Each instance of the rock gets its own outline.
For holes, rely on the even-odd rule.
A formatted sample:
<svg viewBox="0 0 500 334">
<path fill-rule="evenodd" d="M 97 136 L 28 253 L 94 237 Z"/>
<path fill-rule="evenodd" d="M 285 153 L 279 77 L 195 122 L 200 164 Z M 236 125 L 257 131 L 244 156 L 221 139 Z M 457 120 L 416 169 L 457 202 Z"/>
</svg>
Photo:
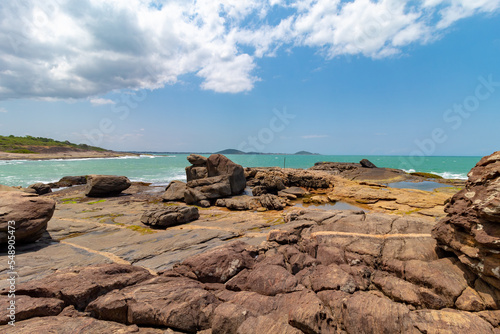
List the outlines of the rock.
<svg viewBox="0 0 500 334">
<path fill-rule="evenodd" d="M 46 231 L 47 226 L 47 222 L 51 219 L 55 209 L 56 204 L 54 200 L 32 194 L 21 192 L 0 192 L 0 243 L 7 243 L 12 233 L 9 232 L 15 231 L 15 242 L 24 243 L 32 242 L 40 238 L 42 234 Z M 16 222 L 13 224 L 9 224 L 10 221 Z"/>
<path fill-rule="evenodd" d="M 279 191 L 278 194 L 279 197 L 282 197 L 289 200 L 293 200 L 297 199 L 297 196 L 292 194 L 287 193 L 282 191 Z"/>
<path fill-rule="evenodd" d="M 186 173 L 186 177 L 188 182 L 193 180 L 202 179 L 208 177 L 208 171 L 207 167 L 191 166 L 189 166 L 185 168 Z"/>
<path fill-rule="evenodd" d="M 301 334 L 305 333 L 298 329 L 293 327 L 285 322 L 279 322 L 276 318 L 271 315 L 264 315 L 266 316 L 251 317 L 244 321 L 238 329 L 236 333 L 239 334 L 256 334 L 269 333 L 292 334 Z"/>
<path fill-rule="evenodd" d="M 216 199 L 231 196 L 232 194 L 228 175 L 220 175 L 222 176 L 211 177 L 190 181 L 187 183 L 187 187 L 184 195 L 184 199 L 187 204 L 194 204 L 204 200 Z"/>
<path fill-rule="evenodd" d="M 91 197 L 101 197 L 114 196 L 119 195 L 122 191 L 127 189 L 131 186 L 131 182 L 127 177 L 123 176 L 97 175 L 88 175 L 87 178 L 87 182 L 85 190 L 85 195 Z"/>
<path fill-rule="evenodd" d="M 251 291 L 268 296 L 296 291 L 298 282 L 296 278 L 285 269 L 283 267 L 275 265 L 264 265 L 257 265 L 253 270 L 244 270 L 227 282 L 226 287 L 231 290 L 238 291 Z"/>
<path fill-rule="evenodd" d="M 409 313 L 409 309 L 402 304 L 396 303 L 385 297 L 381 297 L 370 293 L 362 292 L 356 292 L 353 296 L 348 298 L 343 304 L 342 314 L 345 328 L 348 333 L 406 333 L 404 330 L 404 319 Z"/>
<path fill-rule="evenodd" d="M 470 287 L 467 287 L 456 301 L 455 304 L 459 310 L 471 311 L 476 312 L 485 310 L 486 306 L 479 293 Z"/>
<path fill-rule="evenodd" d="M 210 292 L 205 290 L 202 284 L 184 277 L 160 277 L 154 280 L 119 290 L 112 291 L 91 302 L 86 309 L 94 318 L 122 323 L 131 323 L 143 326 L 167 327 L 177 330 L 190 333 L 209 329 L 214 311 L 221 302 Z"/>
<path fill-rule="evenodd" d="M 241 306 L 230 303 L 223 303 L 218 306 L 214 311 L 214 313 L 211 327 L 212 331 L 211 334 L 236 333 L 241 324 L 250 316 L 250 312 Z"/>
<path fill-rule="evenodd" d="M 407 326 L 403 332 L 412 333 L 443 333 L 464 334 L 479 333 L 490 334 L 497 333 L 489 323 L 473 313 L 463 312 L 451 309 L 444 309 L 442 310 L 418 310 L 410 313 L 405 316 L 405 321 Z"/>
<path fill-rule="evenodd" d="M 236 241 L 223 247 L 216 248 L 199 255 L 196 255 L 185 260 L 180 264 L 174 267 L 174 270 L 182 272 L 191 272 L 199 281 L 207 283 L 225 283 L 241 271 L 252 267 L 254 262 L 251 252 L 247 250 L 248 245 L 240 241 Z"/>
<path fill-rule="evenodd" d="M 187 186 L 186 183 L 179 181 L 174 180 L 167 186 L 163 195 L 162 196 L 163 201 L 183 201 L 184 199 L 184 194 L 186 190 Z"/>
<path fill-rule="evenodd" d="M 15 321 L 17 322 L 34 317 L 57 316 L 63 309 L 65 303 L 61 300 L 53 298 L 34 298 L 21 295 L 14 298 L 10 298 L 7 296 L 0 296 L 0 306 L 3 311 L 0 320 L 0 325 L 6 324 L 12 320 L 9 316 L 9 308 L 11 304 L 11 300 L 15 301 Z"/>
<path fill-rule="evenodd" d="M 259 201 L 262 206 L 263 207 L 269 210 L 283 210 L 286 206 L 286 201 L 279 197 L 275 195 L 271 194 L 264 194 L 259 197 Z"/>
<path fill-rule="evenodd" d="M 50 184 L 51 188 L 68 187 L 74 186 L 77 185 L 85 185 L 87 182 L 87 176 L 85 175 L 83 176 L 65 176 L 58 181 L 58 182 Z"/>
<path fill-rule="evenodd" d="M 454 195 L 446 207 L 447 216 L 437 223 L 432 232 L 433 237 L 437 240 L 438 246 L 447 251 L 453 251 L 461 262 L 467 266 L 477 275 L 496 289 L 500 290 L 500 230 L 500 151 L 489 156 L 482 158 L 469 173 L 469 177 L 464 189 Z"/>
<path fill-rule="evenodd" d="M 216 202 L 216 206 L 225 207 L 231 210 L 252 210 L 257 208 L 257 199 L 251 196 L 243 195 L 239 195 L 241 196 L 236 196 L 231 198 L 219 199 Z"/>
<path fill-rule="evenodd" d="M 52 192 L 50 186 L 43 183 L 36 183 L 31 185 L 27 188 L 34 189 L 37 194 L 40 195 L 46 194 Z"/>
<path fill-rule="evenodd" d="M 16 291 L 16 296 L 24 295 L 37 298 L 55 298 L 64 301 L 66 305 L 74 305 L 76 309 L 83 310 L 89 302 L 101 295 L 106 293 L 114 289 L 117 289 L 143 281 L 153 276 L 145 269 L 129 265 L 107 264 L 74 269 L 62 270 L 39 280 L 30 281 L 26 283 L 18 284 Z M 4 290 L 0 293 L 6 294 L 8 290 Z"/>
<path fill-rule="evenodd" d="M 283 189 L 282 192 L 293 195 L 297 197 L 302 197 L 306 195 L 307 193 L 308 192 L 303 189 L 298 187 L 288 187 L 290 188 Z"/>
<path fill-rule="evenodd" d="M 177 225 L 182 224 L 188 223 L 199 218 L 198 208 L 189 206 L 167 206 L 169 207 L 158 209 L 154 209 L 145 211 L 141 218 L 141 222 L 152 227 L 157 228 L 165 228 Z"/>
<path fill-rule="evenodd" d="M 377 168 L 376 165 L 375 165 L 367 159 L 363 159 L 360 161 L 360 165 L 363 167 L 368 168 Z"/>
<path fill-rule="evenodd" d="M 220 154 L 214 154 L 209 157 L 207 161 L 208 175 L 209 179 L 211 177 L 223 175 L 229 176 L 229 181 L 232 195 L 237 195 L 244 191 L 246 185 L 246 181 L 243 168 L 242 166 L 235 163 L 226 157 Z"/>
<path fill-rule="evenodd" d="M 187 159 L 192 165 L 199 166 L 205 166 L 207 162 L 208 159 L 206 157 L 196 154 L 190 154 L 187 158 Z"/>
<path fill-rule="evenodd" d="M 344 292 L 353 293 L 356 289 L 356 284 L 353 277 L 344 271 L 336 264 L 332 264 L 328 266 L 319 265 L 314 268 L 298 274 L 297 277 L 300 277 L 302 284 L 310 288 L 315 292 L 326 290 L 340 290 Z"/>
<path fill-rule="evenodd" d="M 151 328 L 140 328 L 136 325 L 128 326 L 114 322 L 102 321 L 87 317 L 75 317 L 77 318 L 62 316 L 49 316 L 51 317 L 34 318 L 24 321 L 16 322 L 15 326 L 7 325 L 0 327 L 0 332 L 8 334 L 22 334 L 45 333 L 92 333 L 139 334 L 167 334 L 172 332 Z"/>
</svg>

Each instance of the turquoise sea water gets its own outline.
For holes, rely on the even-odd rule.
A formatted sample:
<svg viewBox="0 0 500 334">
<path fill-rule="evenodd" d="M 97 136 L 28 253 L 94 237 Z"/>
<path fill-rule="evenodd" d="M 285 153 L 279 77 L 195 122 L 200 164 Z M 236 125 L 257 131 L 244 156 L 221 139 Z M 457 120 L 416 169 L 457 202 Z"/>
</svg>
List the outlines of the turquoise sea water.
<svg viewBox="0 0 500 334">
<path fill-rule="evenodd" d="M 12 186 L 26 186 L 38 182 L 54 182 L 67 175 L 105 174 L 110 175 L 125 175 L 133 181 L 139 181 L 152 182 L 159 185 L 165 185 L 174 180 L 185 180 L 184 168 L 189 165 L 185 154 L 165 155 L 158 154 L 151 156 L 129 157 L 98 159 L 84 159 L 33 161 L 28 160 L 0 161 L 0 184 Z M 350 162 L 358 162 L 362 159 L 367 158 L 379 167 L 385 167 L 401 169 L 408 171 L 431 172 L 447 178 L 457 178 L 466 179 L 470 169 L 479 161 L 481 157 L 417 157 L 387 156 L 345 156 L 311 155 L 227 155 L 231 160 L 246 167 L 267 167 L 308 168 L 321 161 Z"/>
</svg>

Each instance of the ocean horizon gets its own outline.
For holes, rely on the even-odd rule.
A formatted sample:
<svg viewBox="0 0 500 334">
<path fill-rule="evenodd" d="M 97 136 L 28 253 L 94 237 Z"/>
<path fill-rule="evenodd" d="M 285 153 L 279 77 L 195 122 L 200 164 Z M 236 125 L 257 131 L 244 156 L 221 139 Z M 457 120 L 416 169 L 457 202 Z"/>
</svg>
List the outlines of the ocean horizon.
<svg viewBox="0 0 500 334">
<path fill-rule="evenodd" d="M 185 168 L 190 165 L 186 158 L 189 154 L 161 153 L 137 155 L 112 158 L 59 159 L 45 160 L 18 160 L 0 161 L 0 184 L 11 186 L 26 186 L 39 182 L 45 183 L 56 182 L 64 176 L 73 175 L 101 174 L 108 175 L 125 175 L 132 181 L 149 182 L 159 186 L 165 186 L 173 180 L 186 181 Z M 324 161 L 339 162 L 357 162 L 366 158 L 372 162 L 378 167 L 401 169 L 407 172 L 422 172 L 433 173 L 448 179 L 467 179 L 467 175 L 470 170 L 482 158 L 478 156 L 436 156 L 420 157 L 398 156 L 356 155 L 318 155 L 252 154 L 236 155 L 227 154 L 228 158 L 244 167 L 279 167 L 305 169 L 312 167 L 315 163 Z"/>
</svg>

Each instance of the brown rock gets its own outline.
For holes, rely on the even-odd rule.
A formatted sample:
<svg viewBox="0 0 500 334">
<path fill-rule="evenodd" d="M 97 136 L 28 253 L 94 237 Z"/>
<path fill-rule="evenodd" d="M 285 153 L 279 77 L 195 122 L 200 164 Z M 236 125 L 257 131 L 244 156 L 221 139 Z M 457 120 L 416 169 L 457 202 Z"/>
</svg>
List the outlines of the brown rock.
<svg viewBox="0 0 500 334">
<path fill-rule="evenodd" d="M 193 166 L 189 166 L 185 168 L 186 174 L 186 178 L 188 182 L 191 181 L 206 178 L 208 177 L 208 169 L 205 167 Z"/>
<path fill-rule="evenodd" d="M 439 260 L 428 262 L 413 260 L 406 262 L 405 271 L 405 279 L 413 283 L 422 285 L 430 288 L 446 300 L 449 307 L 454 306 L 454 300 L 459 297 L 468 285 L 468 273 L 464 272 L 464 268 L 457 265 L 458 261 L 454 261 L 449 258 L 444 258 Z"/>
<path fill-rule="evenodd" d="M 276 318 L 271 315 L 267 315 L 265 316 L 251 317 L 244 321 L 238 329 L 236 333 L 239 334 L 256 334 L 269 333 L 292 334 L 300 334 L 304 333 L 300 330 L 291 326 L 285 322 L 281 322 L 276 320 Z"/>
<path fill-rule="evenodd" d="M 27 188 L 34 189 L 37 194 L 40 195 L 46 194 L 52 192 L 52 191 L 49 185 L 42 183 L 36 183 L 31 185 Z"/>
<path fill-rule="evenodd" d="M 409 314 L 409 310 L 406 306 L 394 302 L 384 297 L 380 297 L 370 293 L 362 292 L 357 292 L 344 302 L 342 312 L 345 329 L 349 333 L 405 333 L 403 319 Z"/>
<path fill-rule="evenodd" d="M 17 242 L 22 243 L 32 242 L 40 238 L 42 234 L 46 231 L 47 223 L 51 218 L 54 212 L 56 204 L 54 200 L 32 194 L 21 192 L 14 192 L 0 192 L 0 243 L 7 243 L 10 237 Z M 11 237 L 15 231 L 15 240 Z M 10 224 L 9 221 L 14 222 Z"/>
<path fill-rule="evenodd" d="M 141 223 L 157 228 L 165 228 L 176 225 L 183 224 L 190 222 L 199 218 L 198 208 L 189 206 L 167 206 L 169 207 L 158 209 L 154 209 L 145 211 L 141 218 Z"/>
<path fill-rule="evenodd" d="M 352 293 L 356 290 L 356 283 L 353 277 L 344 271 L 336 264 L 331 264 L 327 266 L 319 265 L 314 268 L 309 270 L 308 272 L 300 273 L 297 276 L 301 278 L 301 283 L 307 287 L 310 287 L 313 291 L 317 292 L 325 290 L 340 290 L 345 292 Z"/>
<path fill-rule="evenodd" d="M 446 208 L 447 216 L 438 223 L 432 232 L 437 241 L 439 246 L 445 250 L 453 250 L 462 263 L 466 265 L 476 274 L 486 281 L 496 289 L 500 291 L 500 228 L 499 224 L 500 220 L 500 151 L 483 158 L 468 174 L 469 178 L 464 189 L 459 192 L 451 199 Z"/>
<path fill-rule="evenodd" d="M 114 196 L 119 195 L 122 191 L 127 189 L 131 186 L 131 182 L 127 177 L 123 176 L 99 175 L 88 175 L 87 178 L 87 184 L 85 190 L 85 195 L 91 197 L 101 197 Z"/>
<path fill-rule="evenodd" d="M 252 268 L 254 261 L 251 252 L 245 249 L 249 246 L 241 241 L 237 241 L 224 246 L 213 249 L 198 255 L 196 255 L 185 260 L 179 265 L 175 266 L 176 271 L 192 272 L 199 281 L 210 283 L 224 283 L 246 268 Z"/>
<path fill-rule="evenodd" d="M 251 316 L 250 312 L 241 306 L 229 303 L 223 303 L 218 306 L 214 311 L 211 328 L 212 330 L 211 334 L 236 333 L 241 324 L 250 316 Z"/>
<path fill-rule="evenodd" d="M 478 316 L 472 313 L 454 310 L 452 309 L 445 309 L 441 310 L 418 310 L 406 315 L 405 322 L 407 326 L 404 331 L 408 333 L 445 333 L 462 334 L 481 333 L 483 334 L 494 333 L 494 329 L 489 323 Z"/>
<path fill-rule="evenodd" d="M 183 201 L 184 199 L 184 194 L 186 190 L 187 186 L 186 183 L 180 181 L 176 181 L 174 180 L 167 186 L 163 195 L 162 196 L 163 201 Z"/>
<path fill-rule="evenodd" d="M 242 166 L 235 163 L 226 157 L 220 154 L 213 154 L 207 159 L 208 177 L 224 175 L 229 176 L 229 181 L 232 195 L 236 195 L 241 193 L 245 189 L 246 185 L 246 181 L 244 173 Z"/>
<path fill-rule="evenodd" d="M 213 294 L 205 290 L 200 283 L 184 277 L 161 277 L 155 280 L 113 291 L 98 298 L 89 304 L 86 310 L 98 319 L 114 321 L 127 324 L 135 324 L 143 326 L 160 326 L 188 332 L 195 332 L 209 328 L 214 310 L 221 302 Z"/>
<path fill-rule="evenodd" d="M 455 304 L 458 309 L 466 311 L 471 311 L 475 312 L 484 310 L 486 307 L 482 299 L 479 294 L 475 290 L 468 286 L 461 295 L 456 301 Z"/>
<path fill-rule="evenodd" d="M 187 158 L 188 161 L 193 165 L 197 166 L 201 166 L 206 165 L 208 158 L 205 157 L 197 154 L 190 154 Z"/>
<path fill-rule="evenodd" d="M 149 328 L 140 328 L 136 325 L 128 326 L 114 322 L 102 321 L 87 317 L 76 317 L 76 318 L 61 316 L 49 316 L 51 317 L 34 318 L 20 322 L 16 322 L 15 326 L 5 325 L 0 327 L 0 332 L 8 334 L 22 334 L 45 333 L 103 333 L 126 334 L 130 333 L 145 334 L 161 334 L 166 332 L 164 330 Z"/>
<path fill-rule="evenodd" d="M 269 210 L 283 210 L 286 206 L 286 201 L 279 197 L 275 195 L 271 194 L 264 194 L 259 197 L 259 201 L 262 206 L 263 207 Z"/>
<path fill-rule="evenodd" d="M 0 296 L 0 306 L 2 310 L 2 314 L 0 320 L 0 325 L 6 324 L 12 320 L 17 322 L 34 317 L 56 316 L 63 310 L 64 302 L 58 299 L 52 298 L 34 298 L 27 296 L 20 295 L 12 298 L 5 296 Z M 11 313 L 8 307 L 12 308 L 11 304 L 15 306 L 13 310 L 15 316 L 13 319 L 9 317 Z M 12 301 L 16 302 L 13 304 L 10 302 Z"/>
<path fill-rule="evenodd" d="M 272 296 L 278 294 L 291 292 L 297 290 L 297 279 L 285 269 L 283 267 L 275 265 L 260 265 L 260 264 L 251 270 L 244 270 L 227 282 L 226 287 L 231 290 L 236 291 L 252 291 L 263 295 Z"/>
<path fill-rule="evenodd" d="M 145 269 L 129 265 L 108 264 L 89 267 L 62 270 L 39 280 L 35 280 L 20 284 L 17 287 L 16 295 L 24 295 L 35 297 L 56 298 L 62 300 L 68 305 L 73 305 L 80 310 L 84 309 L 87 304 L 99 296 L 112 290 L 135 284 L 153 276 Z M 6 290 L 1 292 L 6 295 Z"/>
</svg>

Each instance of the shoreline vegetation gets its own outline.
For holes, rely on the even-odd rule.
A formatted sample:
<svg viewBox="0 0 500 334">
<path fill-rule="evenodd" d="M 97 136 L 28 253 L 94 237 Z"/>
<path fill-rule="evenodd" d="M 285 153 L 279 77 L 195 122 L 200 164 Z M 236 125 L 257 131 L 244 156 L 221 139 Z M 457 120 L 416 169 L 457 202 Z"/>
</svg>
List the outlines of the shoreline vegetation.
<svg viewBox="0 0 500 334">
<path fill-rule="evenodd" d="M 58 141 L 50 138 L 27 136 L 22 137 L 10 135 L 11 136 L 0 136 L 0 160 L 40 160 L 63 159 L 107 158 L 135 155 L 139 155 L 135 153 L 110 151 L 106 149 L 85 144 L 77 144 L 66 141 Z"/>
</svg>

